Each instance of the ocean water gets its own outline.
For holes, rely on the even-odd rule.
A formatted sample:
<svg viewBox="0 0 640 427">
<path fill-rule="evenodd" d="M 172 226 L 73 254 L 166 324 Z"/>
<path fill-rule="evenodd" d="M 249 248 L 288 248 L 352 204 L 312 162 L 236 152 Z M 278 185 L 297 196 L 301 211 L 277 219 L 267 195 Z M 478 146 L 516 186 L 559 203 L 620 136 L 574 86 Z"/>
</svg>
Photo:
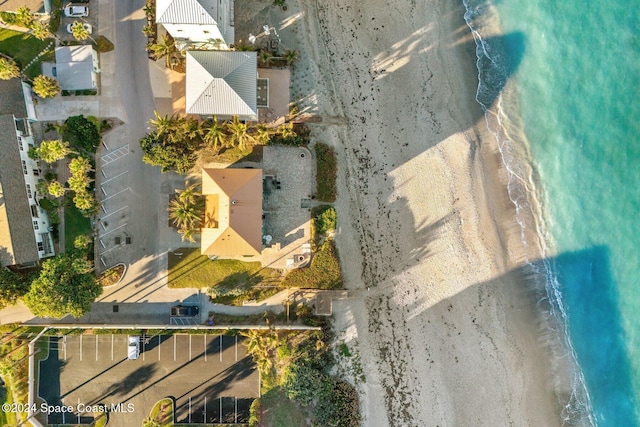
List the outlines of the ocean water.
<svg viewBox="0 0 640 427">
<path fill-rule="evenodd" d="M 498 140 L 506 166 L 512 173 L 511 197 L 519 211 L 530 207 L 531 199 L 540 209 L 537 222 L 519 220 L 523 228 L 533 228 L 544 246 L 544 260 L 535 264 L 544 271 L 551 308 L 549 312 L 561 326 L 553 331 L 568 339 L 564 357 L 576 360 L 579 370 L 573 375 L 572 394 L 562 415 L 566 425 L 640 426 L 640 170 L 640 11 L 634 2 L 531 0 L 499 0 L 492 2 L 464 0 L 467 12 L 465 17 L 476 37 L 480 85 L 477 98 L 486 110 L 487 125 Z"/>
</svg>

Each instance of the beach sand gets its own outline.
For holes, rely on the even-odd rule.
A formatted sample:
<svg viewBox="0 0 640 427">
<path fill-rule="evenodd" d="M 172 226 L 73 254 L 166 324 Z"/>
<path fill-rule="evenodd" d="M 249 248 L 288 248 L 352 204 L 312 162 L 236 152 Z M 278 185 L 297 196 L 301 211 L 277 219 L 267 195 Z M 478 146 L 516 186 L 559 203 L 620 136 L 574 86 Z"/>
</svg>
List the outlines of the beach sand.
<svg viewBox="0 0 640 427">
<path fill-rule="evenodd" d="M 300 57 L 292 75 L 292 95 L 302 112 L 322 117 L 322 123 L 311 125 L 314 139 L 335 146 L 339 157 L 338 233 L 336 238 L 350 299 L 333 302 L 337 342 L 347 344 L 353 356 L 340 358 L 343 374 L 357 384 L 365 426 L 444 426 L 561 425 L 561 409 L 554 389 L 549 352 L 543 343 L 536 305 L 537 292 L 522 261 L 525 257 L 513 206 L 506 193 L 506 177 L 494 137 L 487 134 L 484 116 L 475 99 L 477 84 L 473 39 L 463 19 L 464 9 L 459 0 L 371 0 L 364 2 L 289 0 L 286 13 L 274 8 L 264 9 L 262 18 L 278 22 L 284 47 L 299 49 Z"/>
</svg>

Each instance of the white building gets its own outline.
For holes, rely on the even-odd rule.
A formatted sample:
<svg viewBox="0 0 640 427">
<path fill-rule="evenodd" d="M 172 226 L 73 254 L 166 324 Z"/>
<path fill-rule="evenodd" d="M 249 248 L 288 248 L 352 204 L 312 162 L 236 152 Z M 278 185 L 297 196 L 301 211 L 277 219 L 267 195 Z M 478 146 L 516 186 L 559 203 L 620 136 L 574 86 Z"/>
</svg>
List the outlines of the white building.
<svg viewBox="0 0 640 427">
<path fill-rule="evenodd" d="M 40 259 L 54 255 L 53 242 L 48 214 L 38 203 L 37 185 L 41 172 L 38 162 L 28 157 L 29 148 L 35 146 L 31 130 L 31 122 L 34 118 L 27 111 L 34 111 L 31 97 L 26 97 L 25 84 L 18 79 L 7 80 L 0 82 L 0 259 L 2 266 L 26 267 L 36 265 Z"/>
<path fill-rule="evenodd" d="M 244 121 L 254 121 L 258 120 L 257 99 L 257 61 L 256 52 L 226 51 L 186 51 L 186 84 L 185 103 L 186 113 L 205 116 L 216 116 L 220 119 L 229 119 L 234 116 Z"/>
<path fill-rule="evenodd" d="M 97 90 L 98 86 L 97 79 L 97 74 L 100 72 L 98 59 L 98 55 L 91 45 L 82 45 L 78 46 L 66 46 L 55 48 L 55 56 L 56 62 L 51 71 L 47 73 L 43 67 L 44 73 L 57 79 L 62 90 L 76 91 L 81 90 Z"/>
<path fill-rule="evenodd" d="M 206 48 L 228 50 L 230 45 L 234 43 L 234 0 L 156 0 L 156 23 L 161 24 L 175 40 L 179 49 L 184 51 L 187 47 Z"/>
</svg>

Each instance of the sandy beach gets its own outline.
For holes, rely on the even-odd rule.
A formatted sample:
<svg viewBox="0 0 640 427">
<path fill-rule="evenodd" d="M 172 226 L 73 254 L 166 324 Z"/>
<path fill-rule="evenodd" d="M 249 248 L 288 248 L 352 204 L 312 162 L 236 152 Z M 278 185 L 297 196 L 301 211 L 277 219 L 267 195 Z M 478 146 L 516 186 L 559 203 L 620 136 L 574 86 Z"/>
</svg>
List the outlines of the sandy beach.
<svg viewBox="0 0 640 427">
<path fill-rule="evenodd" d="M 335 146 L 339 156 L 338 244 L 347 286 L 354 297 L 333 303 L 338 342 L 347 343 L 354 356 L 342 359 L 343 373 L 358 385 L 365 426 L 436 426 L 561 425 L 561 407 L 549 368 L 550 356 L 540 335 L 535 288 L 529 283 L 515 211 L 507 196 L 505 175 L 495 141 L 487 132 L 483 114 L 474 98 L 477 85 L 473 39 L 464 21 L 462 2 L 451 0 L 403 0 L 355 2 L 301 0 L 288 2 L 288 12 L 269 10 L 270 19 L 279 19 L 283 44 L 301 52 L 292 77 L 292 96 L 304 112 L 322 117 L 322 123 L 312 125 L 314 139 Z"/>
</svg>

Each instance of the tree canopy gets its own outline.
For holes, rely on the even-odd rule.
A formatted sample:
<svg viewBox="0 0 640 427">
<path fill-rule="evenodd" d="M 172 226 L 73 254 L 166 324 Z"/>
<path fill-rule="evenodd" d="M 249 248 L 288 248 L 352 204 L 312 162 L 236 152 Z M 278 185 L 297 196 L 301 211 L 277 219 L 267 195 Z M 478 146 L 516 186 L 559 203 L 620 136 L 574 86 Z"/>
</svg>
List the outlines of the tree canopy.
<svg viewBox="0 0 640 427">
<path fill-rule="evenodd" d="M 18 66 L 14 60 L 9 58 L 0 57 L 0 79 L 4 80 L 8 80 L 20 76 L 21 72 Z"/>
<path fill-rule="evenodd" d="M 52 98 L 56 96 L 60 93 L 60 87 L 58 82 L 55 78 L 43 75 L 40 75 L 34 78 L 32 88 L 36 95 L 42 98 Z"/>
<path fill-rule="evenodd" d="M 4 267 L 0 267 L 0 310 L 10 305 L 14 305 L 20 297 L 22 297 L 29 289 L 29 281 L 25 278 L 15 273 Z"/>
<path fill-rule="evenodd" d="M 62 159 L 72 152 L 69 147 L 69 143 L 65 141 L 59 140 L 45 140 L 34 150 L 36 157 L 48 163 L 54 163 L 59 160 Z"/>
<path fill-rule="evenodd" d="M 91 305 L 102 292 L 102 288 L 96 279 L 87 260 L 74 254 L 60 254 L 43 262 L 40 274 L 32 283 L 29 292 L 24 296 L 23 301 L 34 315 L 42 317 L 61 318 L 69 314 L 76 318 L 80 317 L 90 310 Z"/>
</svg>

